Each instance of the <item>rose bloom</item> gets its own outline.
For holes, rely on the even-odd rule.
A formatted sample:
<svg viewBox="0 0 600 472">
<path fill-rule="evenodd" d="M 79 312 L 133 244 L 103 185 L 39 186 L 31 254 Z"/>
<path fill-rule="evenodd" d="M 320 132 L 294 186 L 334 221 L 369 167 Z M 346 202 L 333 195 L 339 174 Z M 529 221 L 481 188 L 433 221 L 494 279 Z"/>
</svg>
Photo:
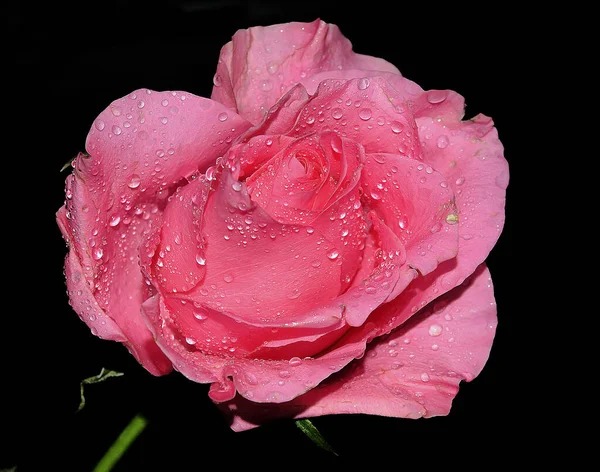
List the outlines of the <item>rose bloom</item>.
<svg viewBox="0 0 600 472">
<path fill-rule="evenodd" d="M 383 59 L 357 54 L 336 26 L 319 21 L 240 29 L 220 52 L 211 99 L 184 92 L 136 91 L 112 103 L 94 122 L 86 140 L 86 152 L 79 155 L 66 182 L 66 202 L 56 216 L 69 249 L 65 269 L 70 304 L 97 337 L 122 343 L 151 374 L 164 375 L 175 369 L 195 382 L 210 383 L 209 397 L 229 415 L 234 431 L 248 429 L 275 417 L 305 417 L 341 413 L 362 413 L 411 418 L 447 415 L 461 379 L 470 381 L 481 371 L 489 355 L 497 322 L 492 282 L 484 261 L 503 229 L 508 166 L 492 120 L 482 114 L 463 122 L 464 102 L 460 95 L 450 90 L 423 90 Z"/>
</svg>

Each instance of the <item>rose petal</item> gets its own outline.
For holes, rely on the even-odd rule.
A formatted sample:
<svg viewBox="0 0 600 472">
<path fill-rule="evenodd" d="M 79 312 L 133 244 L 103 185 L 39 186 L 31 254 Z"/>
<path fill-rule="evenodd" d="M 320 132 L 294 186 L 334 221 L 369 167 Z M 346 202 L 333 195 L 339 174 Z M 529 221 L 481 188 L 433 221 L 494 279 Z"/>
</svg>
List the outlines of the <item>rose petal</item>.
<svg viewBox="0 0 600 472">
<path fill-rule="evenodd" d="M 202 175 L 187 185 L 177 189 L 176 193 L 169 197 L 169 202 L 164 211 L 162 224 L 160 228 L 160 243 L 156 251 L 152 251 L 154 260 L 151 278 L 156 279 L 164 291 L 171 293 L 186 292 L 197 286 L 204 277 L 206 256 L 202 241 L 201 223 L 205 206 L 210 188 L 210 182 Z"/>
<path fill-rule="evenodd" d="M 346 81 L 353 79 L 359 79 L 360 88 L 369 88 L 372 77 L 381 77 L 393 87 L 395 98 L 394 103 L 403 102 L 416 101 L 422 96 L 423 90 L 419 85 L 397 73 L 378 70 L 344 69 L 342 70 L 334 70 L 317 73 L 309 77 L 302 79 L 300 83 L 304 86 L 309 95 L 313 95 L 317 90 L 321 81 L 334 79 Z"/>
<path fill-rule="evenodd" d="M 317 354 L 329 346 L 345 333 L 346 329 L 314 328 L 280 328 L 274 329 L 257 327 L 238 322 L 231 317 L 201 305 L 181 294 L 169 294 L 164 299 L 165 306 L 170 313 L 177 313 L 171 318 L 172 327 L 187 344 L 208 355 L 246 357 L 265 359 L 288 359 L 295 356 L 305 357 Z"/>
<path fill-rule="evenodd" d="M 275 220 L 283 224 L 298 224 L 307 225 L 311 223 L 325 210 L 349 192 L 355 189 L 360 177 L 364 155 L 362 147 L 355 143 L 330 132 L 308 135 L 294 141 L 247 179 L 246 185 L 253 201 Z"/>
<path fill-rule="evenodd" d="M 328 128 L 347 138 L 354 140 L 362 145 L 367 153 L 398 153 L 420 160 L 421 152 L 417 131 L 412 113 L 404 103 L 395 104 L 396 91 L 382 77 L 374 77 L 369 80 L 369 86 L 365 87 L 360 78 L 346 81 L 326 80 L 320 83 L 319 88 L 299 114 L 297 124 L 288 135 L 294 137 L 300 137 L 319 129 Z"/>
<path fill-rule="evenodd" d="M 378 153 L 367 155 L 366 167 L 370 171 L 362 173 L 361 182 L 368 205 L 379 215 L 401 240 L 406 249 L 406 263 L 424 275 L 434 270 L 439 263 L 455 257 L 458 249 L 458 228 L 455 222 L 456 208 L 452 191 L 444 176 L 432 167 L 421 162 L 398 155 Z"/>
<path fill-rule="evenodd" d="M 105 313 L 121 330 L 127 340 L 127 346 L 141 363 L 155 375 L 171 370 L 170 364 L 157 348 L 139 313 L 141 303 L 149 294 L 139 267 L 139 247 L 160 223 L 165 200 L 175 187 L 180 179 L 206 167 L 227 149 L 230 141 L 248 129 L 250 124 L 217 102 L 181 92 L 157 92 L 139 90 L 112 103 L 94 122 L 86 142 L 89 157 L 78 157 L 72 177 L 67 178 L 65 214 L 71 218 L 59 219 L 65 237 L 78 259 L 85 281 L 92 288 L 92 296 Z M 81 301 L 73 300 L 74 305 L 81 305 Z"/>
<path fill-rule="evenodd" d="M 218 356 L 204 353 L 185 341 L 171 322 L 172 317 L 160 296 L 156 295 L 145 301 L 142 307 L 142 313 L 158 344 L 171 361 L 176 369 L 191 380 L 202 383 L 214 382 L 208 395 L 216 402 L 228 401 L 238 392 L 243 396 L 255 402 L 281 403 L 289 401 L 313 388 L 325 379 L 365 352 L 365 341 L 364 337 L 350 341 L 315 359 L 294 357 L 287 360 L 274 360 L 239 358 L 225 354 Z M 370 327 L 365 325 L 362 331 L 367 332 Z"/>
<path fill-rule="evenodd" d="M 351 68 L 356 69 L 378 70 L 397 73 L 397 69 L 386 60 L 354 53 L 350 41 L 342 35 L 337 26 L 316 19 L 313 23 L 291 23 L 246 29 L 237 31 L 231 42 L 225 45 L 221 51 L 213 88 L 212 98 L 232 108 L 255 124 L 259 123 L 264 117 L 265 113 L 281 96 L 302 79 L 321 71 Z"/>
<path fill-rule="evenodd" d="M 268 110 L 263 121 L 249 129 L 240 139 L 246 141 L 252 137 L 264 135 L 276 135 L 287 134 L 293 127 L 297 120 L 299 111 L 306 105 L 310 98 L 306 90 L 302 85 L 298 84 L 292 88 L 285 94 Z"/>
<path fill-rule="evenodd" d="M 334 298 L 340 291 L 340 266 L 327 255 L 332 246 L 317 226 L 314 230 L 277 223 L 259 208 L 254 206 L 249 198 L 245 185 L 233 179 L 228 169 L 223 169 L 217 177 L 217 184 L 206 205 L 202 226 L 203 236 L 207 242 L 205 250 L 206 260 L 206 273 L 203 283 L 186 295 L 195 301 L 253 326 L 311 326 L 318 327 L 338 325 L 342 311 L 332 312 L 322 317 L 313 316 L 311 310 L 326 300 Z M 189 212 L 187 218 L 194 217 Z"/>
<path fill-rule="evenodd" d="M 343 371 L 324 382 L 314 389 L 286 404 L 270 405 L 258 405 L 239 397 L 221 405 L 221 409 L 232 419 L 231 427 L 236 431 L 246 430 L 279 417 L 302 418 L 332 414 L 360 413 L 407 418 L 430 417 L 448 414 L 461 380 L 470 381 L 479 374 L 488 358 L 496 327 L 496 311 L 490 274 L 483 264 L 465 284 L 440 299 L 433 309 L 427 308 L 389 336 L 375 341 L 361 360 L 356 361 Z"/>
<path fill-rule="evenodd" d="M 455 278 L 466 277 L 485 259 L 496 242 L 503 227 L 505 215 L 504 211 L 506 190 L 509 177 L 508 165 L 503 155 L 503 148 L 492 120 L 480 114 L 471 121 L 451 123 L 447 115 L 443 122 L 427 117 L 417 119 L 421 135 L 431 135 L 431 139 L 423 139 L 424 162 L 442 173 L 455 195 L 455 202 L 458 209 L 457 219 L 459 230 L 459 261 L 461 268 L 461 275 Z"/>
</svg>

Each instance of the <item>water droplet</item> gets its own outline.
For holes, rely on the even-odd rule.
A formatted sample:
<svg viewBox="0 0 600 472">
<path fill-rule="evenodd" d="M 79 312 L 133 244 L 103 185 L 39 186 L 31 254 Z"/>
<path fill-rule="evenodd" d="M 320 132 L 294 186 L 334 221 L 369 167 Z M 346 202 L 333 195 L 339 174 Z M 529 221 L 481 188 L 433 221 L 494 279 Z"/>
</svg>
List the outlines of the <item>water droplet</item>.
<svg viewBox="0 0 600 472">
<path fill-rule="evenodd" d="M 368 78 L 362 78 L 358 80 L 357 85 L 358 89 L 360 90 L 364 90 L 368 88 L 370 84 L 370 82 Z"/>
<path fill-rule="evenodd" d="M 159 119 L 160 121 L 163 125 L 168 123 L 168 118 L 166 117 L 162 117 Z"/>
<path fill-rule="evenodd" d="M 236 181 L 232 183 L 232 189 L 237 192 L 241 191 L 242 187 L 242 183 L 238 182 L 240 181 Z"/>
<path fill-rule="evenodd" d="M 95 126 L 98 131 L 102 131 L 104 129 L 105 125 L 105 123 L 101 120 L 99 119 L 95 121 Z"/>
<path fill-rule="evenodd" d="M 374 161 L 378 162 L 376 163 L 384 164 L 385 162 L 385 156 L 381 154 L 373 154 L 372 156 Z"/>
<path fill-rule="evenodd" d="M 316 260 L 311 263 L 311 265 L 312 267 L 316 268 L 320 267 L 321 263 L 320 261 Z"/>
<path fill-rule="evenodd" d="M 218 120 L 222 122 L 226 121 L 228 118 L 228 116 L 226 112 L 220 112 L 218 116 Z"/>
<path fill-rule="evenodd" d="M 230 283 L 233 282 L 234 278 L 233 275 L 229 274 L 225 274 L 223 278 L 226 283 Z"/>
<path fill-rule="evenodd" d="M 447 97 L 447 91 L 443 90 L 432 90 L 427 93 L 427 99 L 429 103 L 434 104 L 442 103 Z"/>
<path fill-rule="evenodd" d="M 137 174 L 133 174 L 130 178 L 128 185 L 129 188 L 134 189 L 138 188 L 139 187 L 141 183 L 141 179 Z"/>
<path fill-rule="evenodd" d="M 420 377 L 423 382 L 428 382 L 430 380 L 430 376 L 426 373 L 422 373 Z"/>
<path fill-rule="evenodd" d="M 431 233 L 435 233 L 439 232 L 442 228 L 442 226 L 440 222 L 436 222 L 430 229 Z"/>
<path fill-rule="evenodd" d="M 408 220 L 406 216 L 401 216 L 399 219 L 398 224 L 401 230 L 402 229 L 406 229 L 408 222 Z"/>
<path fill-rule="evenodd" d="M 264 91 L 269 91 L 273 89 L 273 84 L 270 80 L 266 80 L 261 83 L 261 89 Z"/>
<path fill-rule="evenodd" d="M 306 123 L 309 124 L 309 125 L 314 123 L 315 121 L 315 117 L 311 115 L 309 115 L 306 119 Z"/>
<path fill-rule="evenodd" d="M 333 118 L 337 120 L 343 117 L 343 111 L 339 108 L 334 108 L 331 113 Z"/>
<path fill-rule="evenodd" d="M 429 327 L 429 335 L 434 337 L 437 336 L 441 335 L 443 329 L 441 325 L 437 324 L 434 324 Z"/>
<path fill-rule="evenodd" d="M 461 237 L 465 240 L 469 240 L 473 238 L 473 235 L 471 234 L 462 234 Z"/>
<path fill-rule="evenodd" d="M 306 229 L 306 232 L 309 234 L 313 234 L 314 232 L 314 228 L 310 226 L 309 225 Z"/>
<path fill-rule="evenodd" d="M 462 177 L 460 177 L 456 180 L 455 184 L 458 186 L 462 185 L 465 181 L 465 178 L 461 176 Z"/>
<path fill-rule="evenodd" d="M 449 143 L 448 137 L 444 135 L 440 135 L 437 139 L 437 143 L 436 143 L 438 148 L 443 149 L 447 147 Z"/>
<path fill-rule="evenodd" d="M 142 100 L 139 100 L 137 103 L 137 107 L 140 109 L 144 108 L 145 104 L 146 103 Z"/>
<path fill-rule="evenodd" d="M 279 67 L 280 66 L 276 63 L 271 63 L 268 67 L 267 69 L 270 74 L 274 74 L 278 71 Z"/>
<path fill-rule="evenodd" d="M 431 347 L 431 348 L 433 351 L 437 351 L 439 349 L 439 345 L 435 344 L 434 343 Z"/>
<path fill-rule="evenodd" d="M 112 106 L 111 109 L 112 114 L 115 116 L 120 116 L 122 113 L 122 111 L 120 107 L 116 106 Z"/>
<path fill-rule="evenodd" d="M 217 73 L 216 73 L 213 78 L 213 82 L 214 86 L 218 87 L 222 85 L 222 80 L 221 76 Z"/>
<path fill-rule="evenodd" d="M 302 364 L 302 359 L 301 359 L 298 357 L 291 357 L 293 358 L 289 359 L 289 365 L 292 366 L 297 366 L 301 364 Z"/>
<path fill-rule="evenodd" d="M 399 122 L 398 121 L 395 121 L 391 122 L 390 126 L 393 133 L 397 134 L 401 133 L 403 129 L 403 125 Z"/>
<path fill-rule="evenodd" d="M 380 194 L 376 190 L 372 190 L 370 193 L 371 197 L 375 200 L 380 200 L 382 198 Z"/>
<path fill-rule="evenodd" d="M 193 338 L 187 337 L 185 339 L 187 344 L 192 345 L 196 344 L 196 342 Z"/>
<path fill-rule="evenodd" d="M 246 372 L 245 378 L 246 376 L 246 382 L 247 382 L 251 385 L 258 385 L 258 380 L 255 375 L 251 372 Z"/>
<path fill-rule="evenodd" d="M 332 260 L 334 260 L 339 256 L 339 252 L 335 249 L 332 249 L 327 253 L 327 257 Z"/>
<path fill-rule="evenodd" d="M 100 247 L 93 249 L 92 255 L 94 260 L 100 260 L 103 256 L 103 249 Z"/>
<path fill-rule="evenodd" d="M 286 370 L 283 370 L 279 372 L 279 376 L 283 378 L 287 378 L 290 377 L 290 372 Z"/>
<path fill-rule="evenodd" d="M 370 109 L 368 108 L 364 108 L 359 111 L 359 118 L 364 121 L 368 121 L 372 116 L 372 113 Z"/>
<path fill-rule="evenodd" d="M 200 266 L 204 266 L 206 263 L 206 259 L 199 254 L 198 253 L 195 257 L 196 261 Z"/>
<path fill-rule="evenodd" d="M 120 216 L 116 215 L 112 215 L 109 222 L 109 226 L 114 227 L 115 227 L 119 224 L 121 220 Z"/>
</svg>

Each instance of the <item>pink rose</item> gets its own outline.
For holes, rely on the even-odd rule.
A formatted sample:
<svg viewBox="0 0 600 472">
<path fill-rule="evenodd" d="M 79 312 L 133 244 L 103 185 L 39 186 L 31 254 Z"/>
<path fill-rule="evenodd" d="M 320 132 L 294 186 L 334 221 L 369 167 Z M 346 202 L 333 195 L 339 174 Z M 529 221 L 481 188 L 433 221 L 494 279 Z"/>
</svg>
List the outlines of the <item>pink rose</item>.
<svg viewBox="0 0 600 472">
<path fill-rule="evenodd" d="M 71 305 L 96 336 L 124 343 L 137 360 L 153 375 L 164 375 L 174 368 L 193 381 L 212 384 L 208 396 L 232 417 L 232 429 L 243 430 L 278 416 L 305 417 L 338 413 L 363 413 L 414 418 L 447 414 L 461 380 L 471 381 L 485 365 L 495 333 L 496 311 L 490 274 L 483 263 L 503 228 L 508 166 L 492 120 L 482 114 L 463 122 L 463 97 L 450 90 L 424 91 L 385 60 L 357 54 L 336 26 L 317 21 L 241 29 L 221 51 L 211 100 L 183 92 L 138 90 L 114 102 L 94 121 L 85 144 L 88 155 L 80 154 L 66 183 L 66 201 L 56 218 L 69 247 L 65 270 Z"/>
</svg>

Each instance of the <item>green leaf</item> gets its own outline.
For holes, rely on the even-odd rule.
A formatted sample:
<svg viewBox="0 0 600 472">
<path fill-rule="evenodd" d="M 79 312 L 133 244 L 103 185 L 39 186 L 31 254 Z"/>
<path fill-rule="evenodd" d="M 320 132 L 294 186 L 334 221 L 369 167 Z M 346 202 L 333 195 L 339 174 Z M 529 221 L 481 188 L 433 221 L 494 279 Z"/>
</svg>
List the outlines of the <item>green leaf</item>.
<svg viewBox="0 0 600 472">
<path fill-rule="evenodd" d="M 74 160 L 81 156 L 84 157 L 89 157 L 90 155 L 86 152 L 79 152 L 78 155 L 72 158 L 64 164 L 60 170 L 60 172 L 62 172 L 69 168 L 72 164 Z"/>
<path fill-rule="evenodd" d="M 94 469 L 93 472 L 108 472 L 112 470 L 114 466 L 135 440 L 143 431 L 147 425 L 147 421 L 141 414 L 137 414 L 124 429 L 99 462 Z"/>
<path fill-rule="evenodd" d="M 85 385 L 95 384 L 104 381 L 109 378 L 114 377 L 119 377 L 125 375 L 121 372 L 119 372 L 102 368 L 101 372 L 97 375 L 84 379 L 80 384 L 80 392 L 81 400 L 77 412 L 81 411 L 85 405 L 84 388 Z"/>
<path fill-rule="evenodd" d="M 305 434 L 319 447 L 337 456 L 338 455 L 333 449 L 326 441 L 317 428 L 313 425 L 311 421 L 307 419 L 302 419 L 300 420 L 296 420 L 296 426 Z"/>
</svg>

